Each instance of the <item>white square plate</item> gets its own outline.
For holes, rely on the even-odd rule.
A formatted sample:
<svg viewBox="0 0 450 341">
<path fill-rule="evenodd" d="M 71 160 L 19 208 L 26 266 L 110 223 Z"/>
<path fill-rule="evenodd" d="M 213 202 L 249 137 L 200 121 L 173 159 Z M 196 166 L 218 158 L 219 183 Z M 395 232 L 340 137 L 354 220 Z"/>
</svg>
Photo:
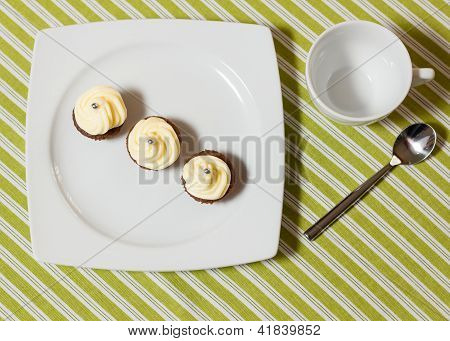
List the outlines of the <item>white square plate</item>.
<svg viewBox="0 0 450 341">
<path fill-rule="evenodd" d="M 168 271 L 213 268 L 263 260 L 275 256 L 278 247 L 284 183 L 284 136 L 282 102 L 276 57 L 270 30 L 263 26 L 229 23 L 176 20 L 142 20 L 97 23 L 44 30 L 38 34 L 34 50 L 27 113 L 27 180 L 32 242 L 35 256 L 42 261 L 67 265 L 110 269 Z M 203 205 L 191 199 L 183 190 L 180 179 L 183 162 L 189 155 L 183 153 L 178 162 L 164 171 L 148 172 L 139 169 L 129 158 L 125 145 L 126 133 L 139 119 L 155 113 L 170 118 L 183 130 L 193 136 L 191 152 L 210 147 L 231 156 L 236 173 L 245 174 L 229 197 L 212 205 Z M 95 141 L 82 136 L 74 127 L 71 116 L 74 103 L 79 95 L 90 87 L 105 84 L 115 86 L 122 93 L 129 115 L 118 136 L 104 141 Z"/>
</svg>

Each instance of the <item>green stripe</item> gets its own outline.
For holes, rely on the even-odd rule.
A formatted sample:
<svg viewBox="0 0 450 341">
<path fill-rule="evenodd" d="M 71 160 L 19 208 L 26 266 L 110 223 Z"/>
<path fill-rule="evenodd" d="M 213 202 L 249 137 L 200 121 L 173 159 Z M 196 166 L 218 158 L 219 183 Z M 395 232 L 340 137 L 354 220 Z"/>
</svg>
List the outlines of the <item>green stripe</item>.
<svg viewBox="0 0 450 341">
<path fill-rule="evenodd" d="M 0 201 L 0 217 L 4 219 L 9 225 L 14 227 L 15 231 L 19 233 L 22 237 L 29 241 L 31 240 L 30 238 L 29 227 L 13 213 L 4 205 Z"/>
<path fill-rule="evenodd" d="M 0 105 L 4 108 L 13 116 L 23 125 L 25 125 L 25 112 L 20 108 L 3 93 L 0 93 Z"/>
<path fill-rule="evenodd" d="M 24 18 L 28 22 L 32 24 L 37 30 L 41 30 L 49 27 L 45 20 L 40 17 L 32 10 L 22 1 L 12 0 L 8 0 L 9 4 Z M 15 34 L 15 31 L 11 33 Z"/>
<path fill-rule="evenodd" d="M 179 19 L 189 19 L 190 17 L 181 10 L 180 9 L 177 5 L 175 5 L 173 1 L 169 0 L 158 0 L 158 4 L 159 3 L 169 12 L 174 16 Z"/>
<path fill-rule="evenodd" d="M 257 315 L 244 304 L 240 301 L 235 296 L 216 280 L 206 271 L 194 271 L 192 274 L 199 280 L 204 284 L 213 292 L 225 302 L 245 320 L 254 320 L 252 321 L 260 320 Z"/>
<path fill-rule="evenodd" d="M 115 319 L 121 321 L 127 321 L 132 319 L 127 314 L 116 304 L 96 286 L 91 283 L 84 275 L 77 270 L 75 272 L 73 267 L 63 266 L 58 266 L 59 270 L 61 270 L 69 279 L 75 283 L 99 305 L 103 310 L 105 312 L 110 315 Z"/>
<path fill-rule="evenodd" d="M 0 38 L 0 51 L 1 51 L 14 63 L 20 68 L 27 74 L 29 75 L 31 67 L 31 65 L 29 61 L 19 53 L 6 41 L 1 37 Z"/>
<path fill-rule="evenodd" d="M 274 259 L 283 269 L 295 279 L 297 283 L 301 283 L 302 288 L 306 289 L 311 294 L 322 304 L 326 307 L 328 311 L 335 315 L 338 320 L 354 320 L 354 318 L 344 309 L 324 290 L 306 274 L 302 271 L 288 258 L 279 252 L 277 256 Z M 309 313 L 304 313 L 309 320 L 313 320 L 317 317 L 314 311 L 310 311 Z M 303 306 L 298 307 L 299 311 L 305 311 Z M 281 288 L 275 283 L 271 285 L 276 288 Z"/>
<path fill-rule="evenodd" d="M 254 263 L 248 266 L 260 276 L 263 279 L 273 288 L 285 299 L 294 307 L 299 311 L 309 320 L 322 320 L 325 318 L 317 312 L 313 310 L 309 304 L 302 299 L 291 289 L 272 272 L 267 269 L 263 264 L 259 263 Z M 311 291 L 311 283 L 302 283 L 302 286 L 306 287 L 314 296 L 314 291 Z M 282 260 L 278 257 L 275 257 L 274 260 L 278 260 L 281 264 Z M 322 296 L 322 300 L 327 298 Z"/>
<path fill-rule="evenodd" d="M 110 271 L 100 270 L 95 270 L 95 273 L 100 277 L 132 306 L 143 315 L 146 319 L 151 320 L 162 320 L 162 317 L 151 307 L 127 286 L 120 280 L 117 277 L 114 273 Z"/>
<path fill-rule="evenodd" d="M 37 291 L 28 283 L 13 270 L 10 266 L 5 263 L 3 259 L 0 259 L 0 264 L 4 277 L 16 287 L 19 291 L 25 295 L 27 299 L 27 303 L 31 301 L 34 305 L 52 320 L 68 320 L 65 316 L 59 313 L 45 298 L 41 293 Z M 11 312 L 17 314 L 21 310 L 25 310 L 27 305 L 20 304 L 19 308 Z M 2 242 L 5 240 L 2 232 L 1 237 Z"/>
<path fill-rule="evenodd" d="M 165 278 L 168 281 L 187 298 L 205 313 L 213 320 L 221 320 L 223 321 L 228 319 L 224 314 L 213 305 L 204 297 L 195 290 L 184 280 L 176 273 L 161 273 L 161 276 Z"/>
<path fill-rule="evenodd" d="M 11 314 L 17 318 L 22 321 L 32 321 L 36 320 L 33 316 L 24 309 L 20 309 L 21 306 L 19 302 L 18 302 L 10 296 L 7 292 L 3 290 L 1 286 L 0 287 L 0 293 L 1 303 L 5 308 L 9 310 Z M 5 315 L 0 318 L 5 319 Z"/>
<path fill-rule="evenodd" d="M 21 136 L 14 131 L 6 122 L 1 119 L 0 120 L 0 130 L 1 134 L 7 138 L 11 143 L 23 153 L 25 153 L 25 142 L 22 136 Z"/>
<path fill-rule="evenodd" d="M 31 50 L 33 47 L 33 39 L 30 35 L 11 19 L 11 18 L 1 11 L 0 12 L 0 21 L 2 26 L 3 26 L 16 37 L 27 47 Z"/>
<path fill-rule="evenodd" d="M 0 65 L 0 78 L 3 80 L 15 91 L 24 99 L 26 99 L 27 98 L 28 90 L 26 86 L 22 83 L 14 76 L 2 65 Z"/>
<path fill-rule="evenodd" d="M 99 15 L 98 15 L 92 10 L 84 3 L 78 0 L 68 0 L 67 2 L 72 6 L 82 15 L 90 22 L 94 22 L 101 21 L 101 19 Z"/>
<path fill-rule="evenodd" d="M 355 290 L 345 281 L 329 267 L 318 257 L 311 251 L 305 247 L 302 247 L 298 240 L 289 232 L 284 228 L 281 229 L 281 239 L 295 252 L 313 268 L 314 268 L 332 284 L 334 288 L 340 292 L 359 310 L 363 313 L 371 320 L 384 320 L 383 316 L 375 309 Z M 298 214 L 294 213 L 293 210 L 284 205 L 283 215 L 287 216 L 294 224 L 298 225 Z M 296 275 L 296 272 L 290 272 L 295 275 Z"/>
<path fill-rule="evenodd" d="M 387 17 L 398 24 L 410 36 L 422 46 L 426 46 L 426 49 L 432 53 L 442 61 L 448 60 L 448 52 L 443 49 L 432 40 L 425 35 L 420 27 L 417 27 L 407 19 L 399 15 L 396 8 L 388 5 L 381 1 L 370 0 L 370 3 Z M 432 14 L 427 14 L 420 18 L 420 21 L 430 25 Z"/>
<path fill-rule="evenodd" d="M 448 31 L 448 27 L 445 27 L 439 20 L 435 19 L 433 15 L 431 15 L 420 6 L 414 2 L 402 0 L 401 2 L 404 6 L 406 8 L 411 12 L 416 15 L 418 19 L 427 17 L 427 24 L 432 30 L 436 32 L 443 37 L 447 37 L 449 33 Z M 447 7 L 449 4 L 444 4 L 439 7 Z"/>
<path fill-rule="evenodd" d="M 186 1 L 189 2 L 193 8 L 195 8 L 206 20 L 215 21 L 222 21 L 220 17 L 212 10 L 203 3 L 202 1 L 198 0 L 190 0 Z"/>
<path fill-rule="evenodd" d="M 130 19 L 129 15 L 124 12 L 124 11 L 111 1 L 109 0 L 97 0 L 98 3 L 106 10 L 110 13 L 117 19 Z"/>
<path fill-rule="evenodd" d="M 17 160 L 10 156 L 10 154 L 0 147 L 0 161 L 5 165 L 14 173 L 18 176 L 24 181 L 25 181 L 25 169 Z"/>
<path fill-rule="evenodd" d="M 219 270 L 234 282 L 248 294 L 255 301 L 267 311 L 273 318 L 277 320 L 281 320 L 285 321 L 292 320 L 292 318 L 271 300 L 254 284 L 233 267 L 228 267 Z"/>
<path fill-rule="evenodd" d="M 1 231 L 1 242 L 14 256 L 20 263 L 24 264 L 31 273 L 44 284 L 46 291 L 52 292 L 57 296 L 70 308 L 83 319 L 93 320 L 98 318 L 90 311 L 73 295 L 56 279 L 45 270 L 28 254 L 20 248 L 5 234 Z M 41 309 L 50 319 L 67 319 L 55 310 L 42 304 L 47 302 L 41 292 L 38 292 L 27 284 L 11 281 L 16 285 L 24 286 L 25 292 L 31 295 L 27 295 L 31 301 Z M 11 269 L 5 272 L 5 276 L 14 276 L 15 272 Z M 17 280 L 17 277 L 10 277 Z"/>
<path fill-rule="evenodd" d="M 47 0 L 39 0 L 38 2 L 53 16 L 58 19 L 58 21 L 64 25 L 72 25 L 76 23 L 72 18 L 51 1 Z"/>
<path fill-rule="evenodd" d="M 181 320 L 186 320 L 191 321 L 196 320 L 194 316 L 178 302 L 173 298 L 169 295 L 143 272 L 128 272 L 128 274 L 150 293 L 160 301 L 164 304 L 164 306 L 174 314 Z"/>
<path fill-rule="evenodd" d="M 0 190 L 4 191 L 9 197 L 13 198 L 14 201 L 20 205 L 23 209 L 27 210 L 27 199 L 25 195 L 21 192 L 12 184 L 5 178 L 0 174 Z"/>
<path fill-rule="evenodd" d="M 141 13 L 144 17 L 149 18 L 158 18 L 158 15 L 149 7 L 141 0 L 132 0 L 128 1 L 131 5 Z"/>
</svg>

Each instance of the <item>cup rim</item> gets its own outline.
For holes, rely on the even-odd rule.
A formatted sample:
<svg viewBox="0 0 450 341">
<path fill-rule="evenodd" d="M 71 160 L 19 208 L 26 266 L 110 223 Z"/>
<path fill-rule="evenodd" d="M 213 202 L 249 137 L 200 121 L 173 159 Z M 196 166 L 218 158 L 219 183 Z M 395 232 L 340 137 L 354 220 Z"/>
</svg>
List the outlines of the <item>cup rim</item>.
<svg viewBox="0 0 450 341">
<path fill-rule="evenodd" d="M 321 112 L 334 119 L 340 121 L 345 121 L 349 122 L 362 123 L 370 121 L 374 122 L 384 118 L 400 106 L 400 105 L 404 100 L 411 89 L 413 69 L 410 55 L 404 44 L 398 36 L 385 27 L 369 21 L 357 20 L 351 20 L 353 21 L 348 21 L 337 24 L 327 29 L 323 32 L 320 35 L 312 45 L 307 56 L 305 73 L 307 86 L 312 101 L 320 103 L 318 104 L 326 110 L 321 110 Z M 333 109 L 324 103 L 320 98 L 321 93 L 318 95 L 313 85 L 310 74 L 311 68 L 311 56 L 318 45 L 324 38 L 332 32 L 341 28 L 344 26 L 349 26 L 352 25 L 364 25 L 384 31 L 390 35 L 401 43 L 401 48 L 408 58 L 410 72 L 408 74 L 409 79 L 407 83 L 409 86 L 405 88 L 395 105 L 390 109 L 370 116 L 358 117 L 343 115 Z"/>
</svg>

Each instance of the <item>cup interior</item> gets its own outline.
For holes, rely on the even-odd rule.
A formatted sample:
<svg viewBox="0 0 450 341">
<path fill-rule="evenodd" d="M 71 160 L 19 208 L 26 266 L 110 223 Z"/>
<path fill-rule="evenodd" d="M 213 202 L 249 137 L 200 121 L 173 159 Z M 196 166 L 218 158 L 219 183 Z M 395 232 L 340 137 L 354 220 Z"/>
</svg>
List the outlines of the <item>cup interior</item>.
<svg viewBox="0 0 450 341">
<path fill-rule="evenodd" d="M 407 94 L 410 88 L 412 77 L 412 67 L 409 55 L 405 47 L 397 36 L 384 27 L 368 22 L 355 21 L 339 25 L 325 32 L 313 46 L 308 60 L 307 75 L 311 93 L 316 99 L 337 115 L 341 115 L 352 118 L 371 118 L 385 116 L 399 105 Z"/>
</svg>

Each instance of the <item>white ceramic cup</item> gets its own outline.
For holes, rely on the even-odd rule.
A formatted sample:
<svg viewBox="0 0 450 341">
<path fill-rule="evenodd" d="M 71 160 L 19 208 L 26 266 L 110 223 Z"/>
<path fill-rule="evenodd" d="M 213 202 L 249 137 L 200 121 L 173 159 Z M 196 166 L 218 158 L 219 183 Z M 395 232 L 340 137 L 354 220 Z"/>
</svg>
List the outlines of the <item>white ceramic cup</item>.
<svg viewBox="0 0 450 341">
<path fill-rule="evenodd" d="M 329 118 L 342 124 L 353 125 L 369 124 L 384 118 L 399 106 L 406 96 L 411 87 L 431 81 L 434 77 L 434 70 L 429 68 L 413 69 L 410 57 L 406 48 L 396 35 L 382 26 L 367 21 L 351 21 L 342 23 L 330 28 L 321 34 L 310 50 L 306 65 L 306 78 L 308 90 L 312 100 L 318 109 Z"/>
</svg>

